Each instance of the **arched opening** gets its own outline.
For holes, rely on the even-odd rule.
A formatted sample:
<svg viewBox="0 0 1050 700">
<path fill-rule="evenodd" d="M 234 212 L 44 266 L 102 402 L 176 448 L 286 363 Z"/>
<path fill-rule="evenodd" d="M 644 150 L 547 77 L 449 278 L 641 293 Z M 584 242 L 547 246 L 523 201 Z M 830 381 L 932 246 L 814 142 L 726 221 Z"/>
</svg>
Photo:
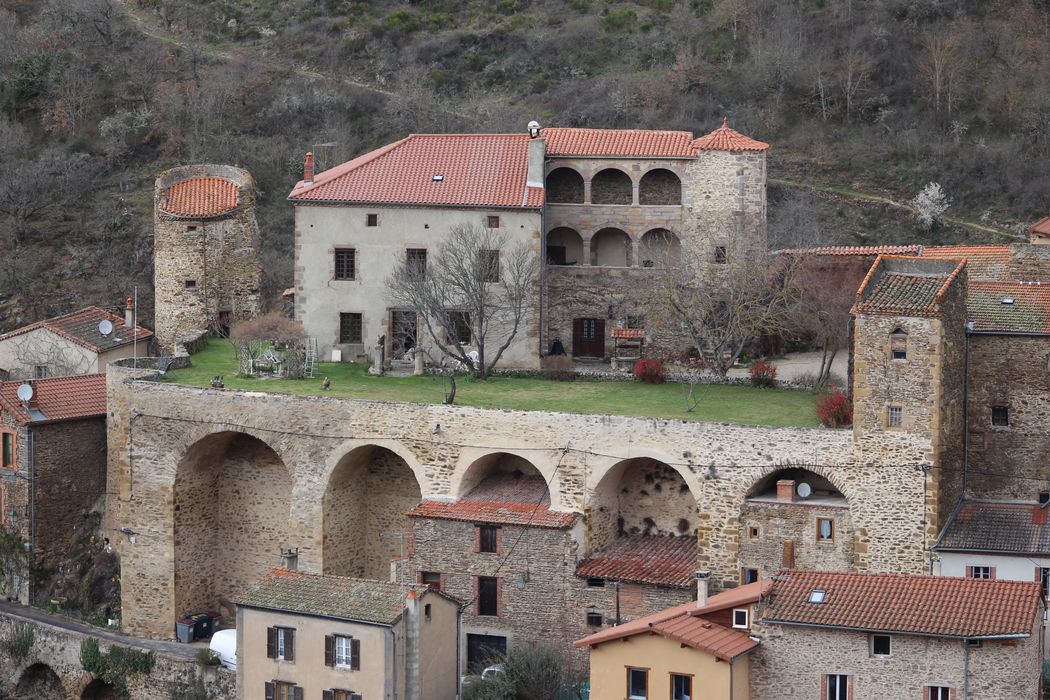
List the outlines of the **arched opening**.
<svg viewBox="0 0 1050 700">
<path fill-rule="evenodd" d="M 890 335 L 890 351 L 891 359 L 896 360 L 903 360 L 907 359 L 907 341 L 908 335 L 906 331 L 897 326 Z"/>
<path fill-rule="evenodd" d="M 641 239 L 639 249 L 640 265 L 644 267 L 664 267 L 669 265 L 680 258 L 681 246 L 679 239 L 675 234 L 666 229 L 659 228 L 646 232 Z"/>
<path fill-rule="evenodd" d="M 193 445 L 179 464 L 173 492 L 175 559 L 175 614 L 180 617 L 197 612 L 213 611 L 222 613 L 225 623 L 231 623 L 234 611 L 231 599 L 279 563 L 281 547 L 286 545 L 292 483 L 288 470 L 276 452 L 261 440 L 243 433 L 223 432 L 206 437 Z"/>
<path fill-rule="evenodd" d="M 639 185 L 639 201 L 641 205 L 681 205 L 681 181 L 675 173 L 666 169 L 659 168 L 647 172 L 641 179 Z"/>
<path fill-rule="evenodd" d="M 550 172 L 546 179 L 546 202 L 551 203 L 584 203 L 584 182 L 582 176 L 572 168 L 564 167 L 559 167 Z"/>
<path fill-rule="evenodd" d="M 121 696 L 113 685 L 100 679 L 94 679 L 84 690 L 81 696 L 81 700 L 119 700 Z"/>
<path fill-rule="evenodd" d="M 547 236 L 547 261 L 549 265 L 572 265 L 583 264 L 583 243 L 581 235 L 574 229 L 566 227 L 559 227 L 550 231 Z"/>
<path fill-rule="evenodd" d="M 395 533 L 409 534 L 407 513 L 420 503 L 421 489 L 413 471 L 406 461 L 389 449 L 372 445 L 355 448 L 343 457 L 332 472 L 323 501 L 323 572 L 329 574 L 384 580 L 389 580 L 391 562 L 406 555 L 404 548 L 405 542 Z"/>
<path fill-rule="evenodd" d="M 524 458 L 510 453 L 499 452 L 484 456 L 473 462 L 465 472 L 460 484 L 459 498 L 474 500 L 509 500 L 550 505 L 550 497 L 545 478 L 533 464 Z"/>
<path fill-rule="evenodd" d="M 59 676 L 50 666 L 40 663 L 30 665 L 25 669 L 19 678 L 15 691 L 14 700 L 65 700 L 66 694 Z"/>
<path fill-rule="evenodd" d="M 629 205 L 633 203 L 633 185 L 629 176 L 622 171 L 612 168 L 600 171 L 591 179 L 591 204 L 600 204 Z"/>
<path fill-rule="evenodd" d="M 741 583 L 767 577 L 783 568 L 801 568 L 823 570 L 848 570 L 854 567 L 855 559 L 854 529 L 848 501 L 839 489 L 827 478 L 803 468 L 789 468 L 776 471 L 757 481 L 749 491 L 741 510 L 739 540 Z"/>
<path fill-rule="evenodd" d="M 591 265 L 604 266 L 619 266 L 624 267 L 629 265 L 631 246 L 631 242 L 627 233 L 620 229 L 614 228 L 605 228 L 600 230 L 592 236 L 590 245 Z"/>
</svg>

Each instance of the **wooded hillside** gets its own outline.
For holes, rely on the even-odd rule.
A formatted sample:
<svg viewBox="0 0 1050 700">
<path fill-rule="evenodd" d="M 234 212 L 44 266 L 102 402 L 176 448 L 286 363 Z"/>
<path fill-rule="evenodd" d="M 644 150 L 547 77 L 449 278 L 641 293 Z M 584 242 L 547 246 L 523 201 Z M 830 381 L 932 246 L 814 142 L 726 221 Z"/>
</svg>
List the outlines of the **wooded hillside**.
<svg viewBox="0 0 1050 700">
<path fill-rule="evenodd" d="M 705 134 L 726 116 L 743 133 L 770 142 L 770 230 L 773 244 L 978 241 L 997 242 L 1023 235 L 1025 225 L 1050 211 L 1046 162 L 1050 138 L 1050 10 L 1045 2 L 917 0 L 733 0 L 610 2 L 603 0 L 421 0 L 404 4 L 385 0 L 139 0 L 0 0 L 0 329 L 89 303 L 117 305 L 138 283 L 146 317 L 152 307 L 151 197 L 154 174 L 172 165 L 196 162 L 232 163 L 248 168 L 258 180 L 266 291 L 271 298 L 291 281 L 292 215 L 284 197 L 301 174 L 303 152 L 315 150 L 323 168 L 413 131 L 521 131 L 533 117 L 545 125 L 685 129 Z M 929 182 L 939 182 L 952 201 L 945 220 L 928 229 L 904 206 Z"/>
</svg>

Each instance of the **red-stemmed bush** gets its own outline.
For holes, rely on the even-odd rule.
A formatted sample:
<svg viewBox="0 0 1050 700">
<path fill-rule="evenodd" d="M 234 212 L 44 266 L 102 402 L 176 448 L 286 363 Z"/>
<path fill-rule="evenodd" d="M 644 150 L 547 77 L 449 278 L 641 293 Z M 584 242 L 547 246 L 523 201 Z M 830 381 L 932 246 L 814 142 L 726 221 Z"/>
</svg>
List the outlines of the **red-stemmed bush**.
<svg viewBox="0 0 1050 700">
<path fill-rule="evenodd" d="M 646 383 L 653 384 L 659 384 L 664 382 L 666 371 L 661 361 L 654 359 L 640 359 L 635 362 L 634 373 L 635 378 Z"/>
<path fill-rule="evenodd" d="M 831 428 L 838 428 L 852 425 L 852 405 L 849 399 L 842 391 L 821 396 L 816 405 L 817 415 L 822 425 Z"/>
<path fill-rule="evenodd" d="M 762 362 L 757 362 L 749 368 L 750 379 L 753 386 L 760 387 L 776 387 L 777 378 L 777 371 L 776 367 Z"/>
</svg>

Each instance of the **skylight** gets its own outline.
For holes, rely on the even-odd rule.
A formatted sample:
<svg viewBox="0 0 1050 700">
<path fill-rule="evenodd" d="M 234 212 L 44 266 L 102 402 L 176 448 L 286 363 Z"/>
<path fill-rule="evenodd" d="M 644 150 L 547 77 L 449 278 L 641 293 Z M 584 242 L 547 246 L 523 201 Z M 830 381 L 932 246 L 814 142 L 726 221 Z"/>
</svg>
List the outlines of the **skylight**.
<svg viewBox="0 0 1050 700">
<path fill-rule="evenodd" d="M 436 174 L 432 176 L 432 181 L 437 182 L 442 182 L 444 179 L 444 175 L 438 174 Z"/>
<path fill-rule="evenodd" d="M 825 589 L 813 589 L 810 593 L 808 600 L 809 603 L 817 604 L 821 604 L 825 601 L 826 591 Z"/>
<path fill-rule="evenodd" d="M 1006 297 L 1002 299 L 1001 303 L 1004 305 L 1013 305 L 1015 300 L 1011 297 Z"/>
</svg>

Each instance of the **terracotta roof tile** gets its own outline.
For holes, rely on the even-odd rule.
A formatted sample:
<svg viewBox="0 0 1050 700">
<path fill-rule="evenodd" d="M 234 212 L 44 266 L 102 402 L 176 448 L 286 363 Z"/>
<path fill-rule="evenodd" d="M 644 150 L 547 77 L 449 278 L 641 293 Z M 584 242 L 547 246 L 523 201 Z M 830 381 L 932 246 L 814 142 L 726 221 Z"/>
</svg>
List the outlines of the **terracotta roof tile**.
<svg viewBox="0 0 1050 700">
<path fill-rule="evenodd" d="M 1047 510 L 1034 503 L 966 501 L 950 520 L 934 549 L 941 551 L 974 551 L 1046 556 L 1050 556 L 1050 526 L 1047 522 Z"/>
<path fill-rule="evenodd" d="M 1030 233 L 1034 233 L 1041 234 L 1045 236 L 1050 236 L 1050 216 L 1047 216 L 1034 223 L 1029 229 Z"/>
<path fill-rule="evenodd" d="M 975 332 L 1050 334 L 1050 284 L 1023 282 L 971 281 L 968 286 L 967 295 L 968 320 L 973 321 Z"/>
<path fill-rule="evenodd" d="M 546 481 L 541 477 L 515 477 L 510 474 L 497 474 L 486 479 L 468 494 L 455 502 L 424 500 L 407 515 L 417 517 L 507 525 L 527 525 L 534 527 L 559 529 L 571 527 L 578 517 L 577 513 L 552 511 Z"/>
<path fill-rule="evenodd" d="M 144 342 L 153 336 L 153 332 L 141 326 L 137 326 L 133 335 L 124 325 L 124 317 L 93 306 L 60 316 L 33 323 L 0 336 L 1 341 L 41 328 L 47 328 L 95 352 L 101 353 L 136 342 Z M 102 336 L 97 328 L 102 320 L 108 320 L 114 325 L 115 331 L 108 336 Z"/>
<path fill-rule="evenodd" d="M 577 568 L 576 576 L 588 578 L 596 578 L 679 587 L 692 587 L 697 566 L 698 550 L 696 538 L 692 536 L 638 536 L 619 537 L 614 544 L 581 563 Z"/>
<path fill-rule="evenodd" d="M 543 187 L 526 187 L 528 134 L 417 134 L 385 146 L 316 175 L 312 183 L 299 182 L 287 197 L 294 202 L 367 202 L 411 205 L 540 208 L 543 203 Z"/>
<path fill-rule="evenodd" d="M 879 255 L 920 255 L 923 247 L 919 245 L 883 245 L 881 246 L 828 246 L 809 248 L 784 249 L 776 252 L 779 254 L 842 257 L 875 257 Z"/>
<path fill-rule="evenodd" d="M 196 177 L 181 181 L 169 187 L 160 206 L 161 211 L 175 216 L 193 218 L 205 218 L 228 213 L 238 206 L 238 186 L 233 182 L 219 177 Z"/>
<path fill-rule="evenodd" d="M 547 144 L 547 154 L 551 156 L 591 156 L 640 158 L 646 157 L 689 158 L 696 156 L 692 133 L 683 131 L 565 128 L 544 128 L 541 133 Z"/>
<path fill-rule="evenodd" d="M 1003 279 L 1007 273 L 1007 268 L 1012 258 L 1012 250 L 1010 246 L 974 245 L 962 245 L 958 246 L 924 246 L 921 255 L 925 257 L 943 259 L 962 259 L 967 261 L 968 279 Z"/>
<path fill-rule="evenodd" d="M 945 281 L 945 277 L 894 273 L 887 273 L 878 280 L 876 285 L 857 307 L 859 311 L 871 313 L 928 313 L 932 312 L 938 293 Z"/>
<path fill-rule="evenodd" d="M 1037 582 L 991 580 L 895 574 L 872 574 L 785 570 L 775 576 L 769 604 L 763 615 L 763 623 L 785 623 L 952 637 L 976 637 L 1006 635 L 1031 635 L 1038 611 L 1041 606 L 1041 585 Z M 808 603 L 811 592 L 817 589 L 825 590 L 824 603 Z"/>
<path fill-rule="evenodd" d="M 728 126 L 728 122 L 725 118 L 721 127 L 706 135 L 698 138 L 692 142 L 693 148 L 698 151 L 720 151 L 739 152 L 743 151 L 760 152 L 769 149 L 769 144 L 748 137 L 734 130 Z"/>
<path fill-rule="evenodd" d="M 34 395 L 28 406 L 24 406 L 16 394 L 18 389 L 25 381 L 10 381 L 0 382 L 0 401 L 6 411 L 22 424 L 38 423 L 96 417 L 104 417 L 106 412 L 106 374 L 88 374 L 30 380 L 34 390 Z"/>
</svg>

